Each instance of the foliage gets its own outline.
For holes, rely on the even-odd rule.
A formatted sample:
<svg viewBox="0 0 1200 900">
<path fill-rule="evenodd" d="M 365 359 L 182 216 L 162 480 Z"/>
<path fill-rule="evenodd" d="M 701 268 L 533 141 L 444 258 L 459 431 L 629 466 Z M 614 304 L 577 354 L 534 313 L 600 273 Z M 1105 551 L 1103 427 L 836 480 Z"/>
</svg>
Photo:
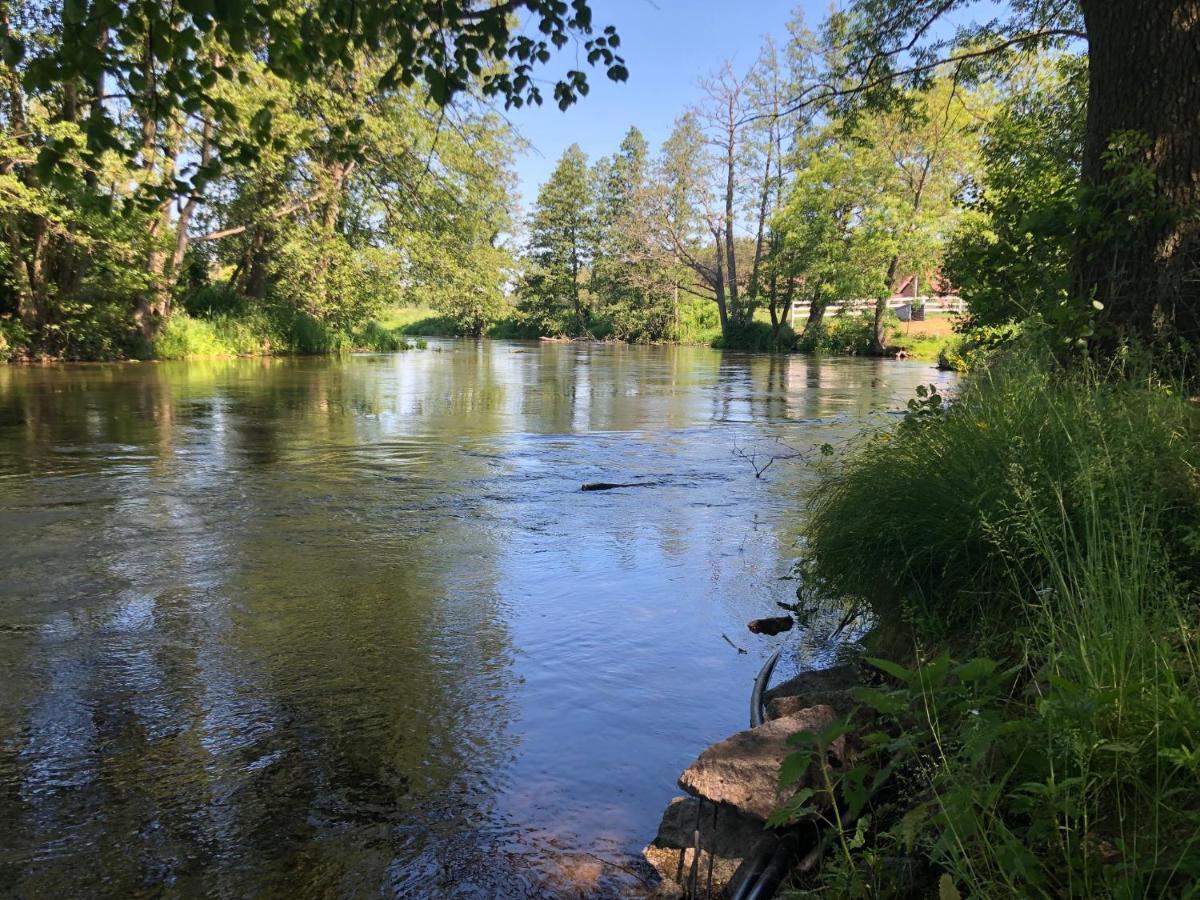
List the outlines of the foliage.
<svg viewBox="0 0 1200 900">
<path fill-rule="evenodd" d="M 898 429 L 873 435 L 816 490 L 808 537 L 816 572 L 834 595 L 859 598 L 892 626 L 914 621 L 952 636 L 1011 623 L 1024 607 L 1007 585 L 1015 565 L 1030 565 L 1023 587 L 1041 591 L 1046 578 L 1025 522 L 1032 516 L 1062 515 L 1064 527 L 1082 535 L 1090 504 L 1117 502 L 1121 490 L 1135 490 L 1155 516 L 1173 516 L 1175 524 L 1163 537 L 1173 565 L 1182 566 L 1193 558 L 1186 537 L 1200 522 L 1194 475 L 1200 423 L 1187 401 L 1165 388 L 1141 389 L 1092 371 L 1071 375 L 1047 357 L 1047 350 L 1010 350 L 968 380 L 955 402 L 931 420 L 906 419 Z"/>
<path fill-rule="evenodd" d="M 520 307 L 524 316 L 544 334 L 582 334 L 586 329 L 591 317 L 590 303 L 584 285 L 595 251 L 594 199 L 586 157 L 576 143 L 565 151 L 548 180 L 540 189 L 529 224 L 530 235 L 526 256 L 529 268 L 522 282 Z"/>
<path fill-rule="evenodd" d="M 39 152 L 39 172 L 46 176 L 56 165 L 70 168 L 65 156 L 74 148 L 84 148 L 89 162 L 114 149 L 132 161 L 144 149 L 138 135 L 126 131 L 120 106 L 99 101 L 98 92 L 133 98 L 132 105 L 150 105 L 167 120 L 199 114 L 206 107 L 222 119 L 235 119 L 240 111 L 220 95 L 225 87 L 248 82 L 252 76 L 230 57 L 253 53 L 268 62 L 271 75 L 297 84 L 335 80 L 348 62 L 366 51 L 387 61 L 372 77 L 372 88 L 385 93 L 420 82 L 430 101 L 441 106 L 474 89 L 515 106 L 543 101 L 541 84 L 533 72 L 572 39 L 582 39 L 588 65 L 603 65 L 609 78 L 620 82 L 627 77 L 615 30 L 610 25 L 597 35 L 587 0 L 566 4 L 553 0 L 523 0 L 515 4 L 465 2 L 449 4 L 388 0 L 333 7 L 319 3 L 283 4 L 278 2 L 165 4 L 128 0 L 113 2 L 68 0 L 57 13 L 54 41 L 7 28 L 0 37 L 0 55 L 6 65 L 17 67 L 29 90 L 48 93 L 68 85 L 77 92 L 77 102 L 92 106 L 85 133 L 72 143 L 46 142 Z M 251 118 L 252 134 L 221 141 L 221 151 L 197 166 L 187 190 L 200 189 L 228 157 L 247 159 L 272 139 L 270 110 Z M 587 73 L 572 68 L 553 85 L 554 100 L 564 109 L 587 91 Z M 532 38 L 512 11 L 521 8 L 537 28 Z M 33 7 L 16 9 L 18 23 L 37 15 Z"/>
<path fill-rule="evenodd" d="M 982 146 L 983 172 L 978 184 L 973 185 L 966 215 L 950 243 L 945 268 L 949 279 L 958 287 L 969 308 L 968 328 L 1000 325 L 1049 312 L 1069 298 L 1074 248 L 1087 90 L 1086 63 L 1081 57 L 1063 56 L 1034 64 L 1023 77 L 1011 81 L 1011 92 L 986 129 Z"/>
<path fill-rule="evenodd" d="M 1020 337 L 1025 328 L 1023 324 L 1007 324 L 992 326 L 978 326 L 955 336 L 943 346 L 938 355 L 938 367 L 944 370 L 967 372 L 980 367 L 997 351 L 1009 346 Z M 1031 323 L 1028 328 L 1031 332 L 1036 330 L 1036 323 Z"/>
<path fill-rule="evenodd" d="M 822 319 L 818 324 L 805 330 L 797 341 L 796 348 L 806 353 L 825 354 L 864 355 L 870 353 L 875 332 L 874 317 L 871 312 L 845 313 Z M 889 310 L 885 320 L 890 342 L 898 334 L 896 314 Z"/>
<path fill-rule="evenodd" d="M 789 352 L 796 347 L 796 336 L 789 325 L 772 327 L 767 321 L 753 320 L 745 323 L 730 323 L 724 333 L 712 342 L 712 346 L 723 349 L 737 350 L 745 352 Z"/>
<path fill-rule="evenodd" d="M 329 333 L 348 334 L 388 307 L 417 298 L 436 305 L 464 332 L 481 333 L 503 312 L 502 290 L 512 267 L 502 236 L 510 227 L 512 137 L 506 124 L 479 102 L 495 90 L 512 100 L 533 100 L 540 90 L 520 74 L 523 66 L 476 72 L 470 85 L 455 82 L 457 67 L 485 59 L 498 48 L 480 36 L 496 33 L 542 58 L 541 41 L 516 35 L 500 8 L 437 10 L 420 3 L 391 11 L 403 16 L 362 43 L 347 35 L 383 10 L 372 6 L 301 41 L 348 41 L 333 58 L 313 50 L 302 65 L 272 42 L 316 10 L 303 6 L 285 13 L 270 4 L 254 7 L 273 24 L 247 31 L 240 12 L 143 4 L 96 5 L 85 1 L 56 8 L 20 3 L 5 7 L 4 103 L 0 107 L 0 313 L 22 320 L 22 353 L 91 358 L 144 355 L 177 304 L 200 315 L 251 315 L 281 307 L 314 319 Z M 467 43 L 411 80 L 403 45 L 427 40 L 403 31 L 402 19 L 432 15 Z M 545 18 L 547 40 L 590 32 L 590 14 L 582 2 L 566 12 L 536 0 L 521 7 Z M 617 42 L 608 32 L 594 36 L 601 63 Z M 585 83 L 568 74 L 567 100 Z"/>
<path fill-rule="evenodd" d="M 223 356 L 243 356 L 291 353 L 302 354 L 324 354 L 362 350 L 392 352 L 410 349 L 408 344 L 397 331 L 371 319 L 347 331 L 340 331 L 309 315 L 285 308 L 277 308 L 246 315 L 215 314 L 208 317 L 195 317 L 183 312 L 176 313 L 167 320 L 154 342 L 153 353 L 158 359 L 181 359 Z"/>
<path fill-rule="evenodd" d="M 1133 358 L 1116 371 L 1084 366 L 1064 372 L 1051 354 L 1026 343 L 972 372 L 958 399 L 946 405 L 935 391 L 922 390 L 899 426 L 859 444 L 819 489 L 808 535 L 812 574 L 833 594 L 866 602 L 892 644 L 908 652 L 874 662 L 898 686 L 865 688 L 857 695 L 877 724 L 862 735 L 859 759 L 829 790 L 844 815 L 869 815 L 874 823 L 859 847 L 827 872 L 845 894 L 905 895 L 884 858 L 907 854 L 924 860 L 963 896 L 1176 896 L 1197 878 L 1200 770 L 1193 751 L 1200 715 L 1194 700 L 1200 684 L 1195 614 L 1200 495 L 1196 479 L 1200 413 L 1170 386 L 1142 377 Z"/>
</svg>

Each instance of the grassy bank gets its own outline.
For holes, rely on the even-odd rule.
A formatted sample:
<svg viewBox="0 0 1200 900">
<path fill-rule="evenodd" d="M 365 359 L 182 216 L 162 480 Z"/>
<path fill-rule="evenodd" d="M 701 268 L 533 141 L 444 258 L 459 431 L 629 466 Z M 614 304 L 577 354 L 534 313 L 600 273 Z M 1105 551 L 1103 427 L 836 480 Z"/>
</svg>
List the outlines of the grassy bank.
<svg viewBox="0 0 1200 900">
<path fill-rule="evenodd" d="M 1048 353 L 1028 349 L 1009 353 L 970 375 L 953 403 L 925 392 L 896 429 L 866 437 L 836 463 L 817 493 L 808 530 L 811 576 L 827 595 L 861 605 L 874 617 L 882 688 L 862 691 L 862 704 L 876 712 L 857 771 L 841 775 L 833 791 L 845 808 L 861 813 L 857 830 L 825 873 L 826 887 L 857 895 L 900 896 L 917 884 L 942 896 L 1118 897 L 1185 894 L 1200 876 L 1200 638 L 1196 625 L 1200 535 L 1200 411 L 1178 390 L 1126 369 L 1060 368 Z"/>
<path fill-rule="evenodd" d="M 767 310 L 757 310 L 751 322 L 727 336 L 722 335 L 716 306 L 710 301 L 691 301 L 681 304 L 673 329 L 672 343 L 753 352 L 801 352 L 834 355 L 866 355 L 871 345 L 871 315 L 860 313 L 829 317 L 815 335 L 803 337 L 789 323 L 773 336 Z M 901 323 L 891 313 L 888 324 L 889 342 L 911 358 L 934 361 L 958 340 L 950 317 L 938 317 L 922 323 Z M 405 336 L 453 336 L 460 333 L 456 323 L 429 308 L 419 307 L 388 309 L 379 319 L 383 327 Z M 535 339 L 542 336 L 559 336 L 542 333 L 514 312 L 491 325 L 486 332 L 487 337 L 514 339 Z M 592 316 L 586 337 L 603 340 L 612 336 L 614 328 L 601 312 Z"/>
<path fill-rule="evenodd" d="M 276 354 L 321 354 L 357 351 L 393 352 L 409 349 L 413 346 L 395 330 L 374 319 L 353 328 L 341 329 L 302 313 L 290 312 L 236 316 L 219 314 L 209 317 L 193 316 L 181 312 L 173 315 L 164 323 L 152 345 L 153 358 L 170 359 Z"/>
</svg>

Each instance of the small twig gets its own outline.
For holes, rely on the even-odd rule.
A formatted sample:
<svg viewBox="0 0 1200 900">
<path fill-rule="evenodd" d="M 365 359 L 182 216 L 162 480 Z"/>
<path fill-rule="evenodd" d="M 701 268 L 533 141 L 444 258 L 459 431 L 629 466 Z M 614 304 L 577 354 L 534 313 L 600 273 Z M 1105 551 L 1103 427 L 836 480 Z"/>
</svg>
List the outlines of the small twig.
<svg viewBox="0 0 1200 900">
<path fill-rule="evenodd" d="M 757 449 L 749 451 L 736 445 L 733 450 L 734 457 L 748 461 L 755 472 L 755 478 L 759 480 L 776 461 L 802 458 L 807 454 L 780 441 L 774 441 L 780 446 L 785 448 L 789 452 L 768 455 L 765 463 L 759 465 L 759 459 L 762 454 Z"/>
<path fill-rule="evenodd" d="M 722 633 L 722 638 L 732 647 L 740 654 L 746 654 L 748 651 L 740 647 L 733 642 L 726 634 Z"/>
</svg>

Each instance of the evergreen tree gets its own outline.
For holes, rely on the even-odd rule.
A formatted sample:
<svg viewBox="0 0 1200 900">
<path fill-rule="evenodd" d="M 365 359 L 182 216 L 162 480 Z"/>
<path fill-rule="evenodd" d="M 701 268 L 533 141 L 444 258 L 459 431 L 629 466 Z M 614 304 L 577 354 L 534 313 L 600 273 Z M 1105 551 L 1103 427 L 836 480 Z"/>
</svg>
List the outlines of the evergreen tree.
<svg viewBox="0 0 1200 900">
<path fill-rule="evenodd" d="M 591 316 L 585 287 L 594 253 L 595 231 L 593 190 L 586 156 L 577 144 L 573 144 L 564 153 L 548 180 L 541 186 L 529 224 L 529 238 L 526 256 L 528 267 L 521 289 L 521 306 L 530 322 L 544 333 L 566 333 L 581 334 L 587 331 Z"/>
</svg>

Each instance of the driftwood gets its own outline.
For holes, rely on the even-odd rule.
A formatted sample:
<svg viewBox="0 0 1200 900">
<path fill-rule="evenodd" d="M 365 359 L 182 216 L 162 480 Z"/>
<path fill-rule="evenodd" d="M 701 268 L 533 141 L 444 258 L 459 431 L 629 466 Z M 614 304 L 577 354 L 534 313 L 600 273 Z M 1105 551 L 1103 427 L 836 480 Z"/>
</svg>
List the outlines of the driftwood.
<svg viewBox="0 0 1200 900">
<path fill-rule="evenodd" d="M 586 483 L 581 486 L 581 491 L 604 491 L 624 488 L 628 488 L 652 486 L 663 483 L 659 481 L 643 481 L 645 482 L 627 483 L 610 483 L 604 482 Z"/>
<path fill-rule="evenodd" d="M 759 619 L 749 622 L 747 627 L 752 633 L 773 636 L 792 629 L 794 622 L 791 616 L 783 616 Z"/>
</svg>

